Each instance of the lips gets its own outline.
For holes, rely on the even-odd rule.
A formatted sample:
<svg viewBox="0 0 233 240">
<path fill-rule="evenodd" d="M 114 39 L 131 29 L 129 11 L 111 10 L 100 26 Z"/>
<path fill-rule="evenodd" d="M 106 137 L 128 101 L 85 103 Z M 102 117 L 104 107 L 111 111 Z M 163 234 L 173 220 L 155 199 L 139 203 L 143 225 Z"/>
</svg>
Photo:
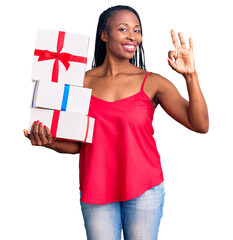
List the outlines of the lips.
<svg viewBox="0 0 233 240">
<path fill-rule="evenodd" d="M 136 44 L 135 43 L 131 43 L 130 42 L 122 44 L 122 48 L 127 51 L 130 52 L 134 52 L 136 49 Z"/>
</svg>

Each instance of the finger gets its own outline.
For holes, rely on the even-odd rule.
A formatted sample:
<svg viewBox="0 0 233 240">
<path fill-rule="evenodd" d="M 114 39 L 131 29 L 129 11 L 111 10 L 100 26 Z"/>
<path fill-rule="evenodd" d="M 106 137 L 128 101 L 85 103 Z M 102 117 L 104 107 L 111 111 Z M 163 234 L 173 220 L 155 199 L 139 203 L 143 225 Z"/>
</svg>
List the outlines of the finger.
<svg viewBox="0 0 233 240">
<path fill-rule="evenodd" d="M 168 52 L 168 56 L 172 61 L 173 57 L 175 60 L 178 56 L 178 55 L 177 51 L 170 51 Z"/>
<path fill-rule="evenodd" d="M 171 35 L 173 43 L 175 47 L 175 48 L 179 48 L 180 46 L 178 41 L 175 35 L 175 32 L 172 28 L 171 33 Z"/>
<path fill-rule="evenodd" d="M 48 144 L 48 141 L 45 135 L 44 127 L 42 123 L 40 122 L 38 126 L 38 134 L 40 139 L 42 143 L 42 145 Z"/>
<path fill-rule="evenodd" d="M 179 32 L 178 34 L 182 48 L 185 48 L 186 50 L 186 44 L 183 37 L 182 33 Z"/>
<path fill-rule="evenodd" d="M 30 139 L 30 136 L 27 130 L 25 129 L 22 131 L 24 132 L 24 136 L 29 139 Z"/>
<path fill-rule="evenodd" d="M 36 146 L 37 145 L 41 146 L 42 144 L 42 142 L 40 138 L 38 132 L 39 134 L 39 129 L 38 131 L 39 127 L 39 121 L 38 121 L 34 124 L 33 135 L 36 142 Z"/>
<path fill-rule="evenodd" d="M 34 134 L 33 134 L 36 121 L 35 120 L 31 127 L 30 133 L 30 137 L 31 143 L 32 145 L 36 145 L 36 141 L 34 137 Z"/>
<path fill-rule="evenodd" d="M 53 139 L 50 131 L 48 127 L 44 125 L 45 133 L 47 137 L 49 145 L 50 144 L 53 142 Z"/>
<path fill-rule="evenodd" d="M 169 59 L 168 58 L 168 62 L 172 69 L 175 70 L 176 64 L 176 63 Z"/>
<path fill-rule="evenodd" d="M 193 41 L 191 37 L 189 39 L 189 50 L 193 50 Z"/>
</svg>

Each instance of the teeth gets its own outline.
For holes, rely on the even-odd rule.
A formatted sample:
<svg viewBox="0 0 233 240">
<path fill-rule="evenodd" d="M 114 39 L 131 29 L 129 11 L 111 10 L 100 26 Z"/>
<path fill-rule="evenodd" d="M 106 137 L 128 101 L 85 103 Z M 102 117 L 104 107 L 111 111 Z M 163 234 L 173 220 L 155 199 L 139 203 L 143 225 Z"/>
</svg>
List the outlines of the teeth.
<svg viewBox="0 0 233 240">
<path fill-rule="evenodd" d="M 132 45 L 125 45 L 126 47 L 132 49 L 136 47 Z"/>
</svg>

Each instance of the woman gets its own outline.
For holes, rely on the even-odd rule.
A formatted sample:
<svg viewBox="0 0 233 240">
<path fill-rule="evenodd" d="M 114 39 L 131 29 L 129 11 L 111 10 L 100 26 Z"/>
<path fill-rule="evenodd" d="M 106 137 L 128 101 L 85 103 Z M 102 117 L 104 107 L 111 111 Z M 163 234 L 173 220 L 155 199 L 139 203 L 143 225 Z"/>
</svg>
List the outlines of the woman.
<svg viewBox="0 0 233 240">
<path fill-rule="evenodd" d="M 177 72 L 183 75 L 186 82 L 189 96 L 189 102 L 184 99 L 170 81 L 160 75 L 146 71 L 142 41 L 142 27 L 138 13 L 129 6 L 116 6 L 108 9 L 100 15 L 96 36 L 95 54 L 91 70 L 86 72 L 83 86 L 92 89 L 92 93 L 89 111 L 89 116 L 96 118 L 92 144 L 77 142 L 69 142 L 57 141 L 51 137 L 49 129 L 39 122 L 33 123 L 30 134 L 24 129 L 25 136 L 31 140 L 32 145 L 44 146 L 62 153 L 80 153 L 80 202 L 88 239 L 120 239 L 122 226 L 125 240 L 148 239 L 157 239 L 158 231 L 162 213 L 165 193 L 160 158 L 153 135 L 154 131 L 152 124 L 154 110 L 159 104 L 172 118 L 191 130 L 205 134 L 208 130 L 208 113 L 206 104 L 200 88 L 194 62 L 192 39 L 190 37 L 188 49 L 181 33 L 179 33 L 179 43 L 172 29 L 171 35 L 175 50 L 169 52 L 168 64 Z"/>
</svg>

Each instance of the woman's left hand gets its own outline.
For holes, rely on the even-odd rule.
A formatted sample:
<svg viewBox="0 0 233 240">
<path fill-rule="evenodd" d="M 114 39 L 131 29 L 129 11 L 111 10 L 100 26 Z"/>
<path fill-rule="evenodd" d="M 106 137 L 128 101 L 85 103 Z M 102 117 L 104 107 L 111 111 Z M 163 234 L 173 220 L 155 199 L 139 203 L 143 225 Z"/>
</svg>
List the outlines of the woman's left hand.
<svg viewBox="0 0 233 240">
<path fill-rule="evenodd" d="M 178 41 L 175 35 L 175 33 L 173 29 L 171 31 L 171 35 L 172 39 L 175 49 L 175 51 L 169 51 L 168 56 L 169 57 L 168 62 L 172 69 L 179 73 L 183 75 L 183 76 L 195 73 L 196 72 L 195 68 L 195 64 L 193 50 L 193 42 L 190 36 L 189 41 L 189 49 L 187 49 L 182 33 L 178 33 L 179 38 L 180 40 L 180 44 Z M 174 62 L 173 60 L 174 57 Z"/>
</svg>

